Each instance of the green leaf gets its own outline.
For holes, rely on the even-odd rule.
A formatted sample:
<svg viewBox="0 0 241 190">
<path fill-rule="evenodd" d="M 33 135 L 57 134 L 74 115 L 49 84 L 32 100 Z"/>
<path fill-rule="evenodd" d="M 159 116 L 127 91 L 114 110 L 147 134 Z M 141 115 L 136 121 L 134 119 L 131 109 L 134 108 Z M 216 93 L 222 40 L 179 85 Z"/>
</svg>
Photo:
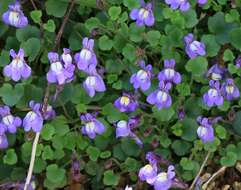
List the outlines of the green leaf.
<svg viewBox="0 0 241 190">
<path fill-rule="evenodd" d="M 29 38 L 27 41 L 22 43 L 21 46 L 24 50 L 26 56 L 29 56 L 28 60 L 31 61 L 33 61 L 36 57 L 38 54 L 40 50 L 41 44 L 39 39 L 35 38 Z"/>
<path fill-rule="evenodd" d="M 55 32 L 56 27 L 54 22 L 55 21 L 51 19 L 47 21 L 48 22 L 43 25 L 44 29 L 50 32 Z"/>
<path fill-rule="evenodd" d="M 13 106 L 17 104 L 23 96 L 24 94 L 24 88 L 22 84 L 16 84 L 14 88 L 9 84 L 3 84 L 3 85 L 0 89 L 0 96 L 5 104 L 9 106 Z"/>
<path fill-rule="evenodd" d="M 0 65 L 1 67 L 6 65 L 10 63 L 10 59 L 9 52 L 4 50 L 1 51 L 0 60 Z"/>
<path fill-rule="evenodd" d="M 159 121 L 161 122 L 166 121 L 172 120 L 170 119 L 174 116 L 175 112 L 173 108 L 172 107 L 165 109 L 158 110 L 156 107 L 153 107 L 152 109 L 154 117 Z"/>
<path fill-rule="evenodd" d="M 44 147 L 42 156 L 43 160 L 53 160 L 54 158 L 54 153 L 50 146 L 48 145 Z"/>
<path fill-rule="evenodd" d="M 30 14 L 31 17 L 34 22 L 40 24 L 42 15 L 42 11 L 40 10 L 33 10 L 35 11 L 31 11 Z"/>
<path fill-rule="evenodd" d="M 136 160 L 132 158 L 128 157 L 125 161 L 124 163 L 125 167 L 128 172 L 136 172 L 139 168 L 138 169 L 138 164 L 137 160 Z"/>
<path fill-rule="evenodd" d="M 95 17 L 90 17 L 92 18 L 87 19 L 85 23 L 85 27 L 90 31 L 91 31 L 95 28 L 99 28 L 98 27 L 100 24 L 100 20 L 99 19 Z"/>
<path fill-rule="evenodd" d="M 228 23 L 236 22 L 240 22 L 240 16 L 239 12 L 235 9 L 231 9 L 230 12 L 225 15 L 225 21 Z"/>
<path fill-rule="evenodd" d="M 47 14 L 50 15 L 54 16 L 59 18 L 64 16 L 68 6 L 68 2 L 63 2 L 59 0 L 58 1 L 54 0 L 47 0 L 45 3 Z"/>
<path fill-rule="evenodd" d="M 116 122 L 119 120 L 123 119 L 127 119 L 127 117 L 124 113 L 120 113 L 113 105 L 112 103 L 110 103 L 106 104 L 105 106 L 103 106 L 102 110 L 102 114 L 107 116 L 107 120 L 111 123 Z"/>
<path fill-rule="evenodd" d="M 47 166 L 46 171 L 46 175 L 48 180 L 53 183 L 57 183 L 57 184 L 64 180 L 65 176 L 65 170 L 61 168 L 57 167 L 59 166 L 55 164 L 49 164 L 51 165 Z"/>
<path fill-rule="evenodd" d="M 36 158 L 34 165 L 34 171 L 33 169 L 34 173 L 40 173 L 44 171 L 42 170 L 45 170 L 47 164 L 46 161 L 41 158 L 37 157 Z"/>
<path fill-rule="evenodd" d="M 111 20 L 117 20 L 121 12 L 121 7 L 113 6 L 114 7 L 110 7 L 108 11 L 109 17 L 110 15 Z"/>
<path fill-rule="evenodd" d="M 8 149 L 6 153 L 3 158 L 3 161 L 5 164 L 12 165 L 16 164 L 18 160 L 17 156 L 14 149 Z"/>
<path fill-rule="evenodd" d="M 123 151 L 126 155 L 135 157 L 140 156 L 138 155 L 142 152 L 141 151 L 140 147 L 136 144 L 134 140 L 127 139 L 123 139 L 121 143 L 121 147 Z"/>
<path fill-rule="evenodd" d="M 161 36 L 160 32 L 155 30 L 150 30 L 152 31 L 147 32 L 147 37 L 146 35 L 147 40 L 150 44 L 152 46 L 156 46 L 160 43 L 159 42 Z"/>
<path fill-rule="evenodd" d="M 235 165 L 236 161 L 237 161 L 237 157 L 236 153 L 232 152 L 227 152 L 226 156 L 222 157 L 220 161 L 220 163 L 224 166 L 230 167 Z"/>
<path fill-rule="evenodd" d="M 190 152 L 190 150 L 192 146 L 188 142 L 180 140 L 175 140 L 172 144 L 172 146 L 171 144 L 173 151 L 174 149 L 175 154 L 179 156 L 182 156 Z"/>
<path fill-rule="evenodd" d="M 214 35 L 210 35 L 211 34 L 207 35 L 203 35 L 201 39 L 201 41 L 205 44 L 207 55 L 208 56 L 212 57 L 217 55 L 220 48 L 220 45 L 217 43 Z"/>
<path fill-rule="evenodd" d="M 233 61 L 235 58 L 232 51 L 228 49 L 227 48 L 224 52 L 224 55 L 223 60 L 226 61 Z"/>
<path fill-rule="evenodd" d="M 237 134 L 241 135 L 241 111 L 237 111 L 239 112 L 236 112 L 236 114 L 232 124 L 233 128 Z"/>
<path fill-rule="evenodd" d="M 192 9 L 189 9 L 189 10 L 182 13 L 185 19 L 185 24 L 187 28 L 193 28 L 198 22 L 196 11 Z"/>
<path fill-rule="evenodd" d="M 62 136 L 69 132 L 69 126 L 68 126 L 66 118 L 63 116 L 59 116 L 53 119 L 55 120 L 52 120 L 51 125 L 55 127 L 55 130 L 56 134 L 60 135 L 61 136 Z"/>
<path fill-rule="evenodd" d="M 45 124 L 41 132 L 41 136 L 43 139 L 48 141 L 49 140 L 50 140 L 55 133 L 55 129 L 54 126 L 53 126 L 49 124 Z"/>
<path fill-rule="evenodd" d="M 119 175 L 114 174 L 113 170 L 108 170 L 104 172 L 104 176 L 103 183 L 108 186 L 114 186 L 118 185 L 118 184 L 120 177 Z"/>
<path fill-rule="evenodd" d="M 184 170 L 189 170 L 190 171 L 194 169 L 194 166 L 193 161 L 188 159 L 189 158 L 183 157 L 180 162 L 180 164 Z"/>
<path fill-rule="evenodd" d="M 98 148 L 91 146 L 90 145 L 87 149 L 87 151 L 86 151 L 90 159 L 90 160 L 95 161 L 97 161 L 98 157 L 99 157 L 101 152 L 100 151 Z"/>
<path fill-rule="evenodd" d="M 18 41 L 22 42 L 26 42 L 29 38 L 40 38 L 40 32 L 38 28 L 37 27 L 28 25 L 29 26 L 19 29 L 18 28 L 16 32 L 16 36 L 18 40 Z"/>
<path fill-rule="evenodd" d="M 230 35 L 231 43 L 236 49 L 241 50 L 241 37 L 240 32 L 241 34 L 241 28 L 236 28 L 232 30 L 231 31 L 229 35 Z"/>
<path fill-rule="evenodd" d="M 107 51 L 112 49 L 113 45 L 113 41 L 109 39 L 109 37 L 105 35 L 101 37 L 100 36 L 99 43 L 98 44 L 100 49 L 104 51 Z"/>
<path fill-rule="evenodd" d="M 179 92 L 180 96 L 186 96 L 190 95 L 191 91 L 190 89 L 190 85 L 185 83 L 180 83 L 182 84 L 178 84 L 176 87 L 177 91 Z"/>
<path fill-rule="evenodd" d="M 111 152 L 109 151 L 103 151 L 105 152 L 101 152 L 100 157 L 100 158 L 105 159 L 111 157 Z"/>
<path fill-rule="evenodd" d="M 187 71 L 191 72 L 194 76 L 202 76 L 207 70 L 208 63 L 206 58 L 202 57 L 199 57 L 192 59 L 188 61 L 185 67 Z"/>
<path fill-rule="evenodd" d="M 127 6 L 130 11 L 131 9 L 140 7 L 140 5 L 138 1 L 134 0 L 123 0 L 124 6 L 125 4 L 126 8 Z"/>
<path fill-rule="evenodd" d="M 136 50 L 134 46 L 130 44 L 128 44 L 123 48 L 122 53 L 126 59 L 127 59 L 131 62 L 133 62 L 136 58 Z"/>
</svg>

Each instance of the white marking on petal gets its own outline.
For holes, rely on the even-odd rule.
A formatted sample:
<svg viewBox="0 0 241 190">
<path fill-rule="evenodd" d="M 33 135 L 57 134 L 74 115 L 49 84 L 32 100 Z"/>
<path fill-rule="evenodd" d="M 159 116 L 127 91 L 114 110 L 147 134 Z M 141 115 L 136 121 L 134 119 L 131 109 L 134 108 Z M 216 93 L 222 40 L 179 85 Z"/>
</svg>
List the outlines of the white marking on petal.
<svg viewBox="0 0 241 190">
<path fill-rule="evenodd" d="M 127 121 L 122 120 L 118 122 L 117 125 L 118 128 L 126 128 L 127 124 Z"/>
<path fill-rule="evenodd" d="M 11 125 L 13 123 L 14 117 L 12 115 L 8 115 L 4 117 L 3 116 L 2 120 L 5 125 Z"/>
<path fill-rule="evenodd" d="M 163 91 L 159 91 L 157 94 L 157 99 L 162 102 L 165 102 L 167 100 L 168 96 L 168 94 L 167 93 Z"/>
<path fill-rule="evenodd" d="M 165 76 L 169 79 L 173 78 L 175 74 L 175 73 L 174 69 L 168 68 L 169 69 L 165 69 L 164 72 Z"/>
<path fill-rule="evenodd" d="M 96 77 L 92 76 L 88 76 L 86 79 L 86 85 L 89 86 L 94 87 L 96 84 Z"/>
<path fill-rule="evenodd" d="M 234 87 L 231 85 L 227 85 L 225 89 L 227 90 L 225 91 L 229 94 L 232 94 L 234 91 Z"/>
<path fill-rule="evenodd" d="M 68 63 L 72 63 L 72 58 L 70 54 L 62 54 L 62 58 L 64 62 Z"/>
<path fill-rule="evenodd" d="M 87 133 L 94 132 L 95 130 L 95 123 L 93 122 L 89 122 L 85 124 L 86 129 Z"/>
<path fill-rule="evenodd" d="M 19 23 L 20 17 L 19 13 L 15 11 L 10 11 L 9 16 L 9 21 L 11 25 L 17 25 Z"/>
<path fill-rule="evenodd" d="M 197 52 L 201 43 L 197 41 L 193 41 L 190 45 L 190 49 L 195 52 L 196 50 Z"/>
<path fill-rule="evenodd" d="M 143 8 L 142 7 L 139 11 L 139 17 L 143 19 L 146 19 L 149 15 L 149 11 L 147 9 Z"/>
<path fill-rule="evenodd" d="M 160 182 L 164 182 L 168 180 L 168 177 L 166 172 L 162 172 L 158 174 L 156 180 Z"/>
<path fill-rule="evenodd" d="M 19 69 L 23 68 L 24 64 L 23 60 L 18 57 L 17 57 L 13 59 L 11 64 L 12 64 L 13 67 L 17 69 Z"/>
<path fill-rule="evenodd" d="M 141 81 L 145 81 L 147 79 L 148 75 L 146 71 L 144 70 L 140 70 L 137 72 L 137 76 Z"/>
<path fill-rule="evenodd" d="M 57 74 L 61 73 L 63 68 L 63 65 L 59 62 L 55 62 L 51 64 L 51 70 Z"/>
<path fill-rule="evenodd" d="M 84 49 L 81 50 L 80 55 L 81 58 L 87 61 L 91 59 L 92 54 L 90 50 L 89 52 L 89 50 L 84 48 Z"/>
<path fill-rule="evenodd" d="M 217 80 L 215 81 L 220 80 L 222 79 L 222 78 L 221 74 L 216 73 L 212 73 L 211 76 L 212 80 Z"/>
<path fill-rule="evenodd" d="M 28 118 L 30 122 L 34 121 L 37 116 L 37 114 L 35 112 L 31 111 L 27 113 L 26 117 Z"/>
<path fill-rule="evenodd" d="M 197 130 L 198 135 L 201 137 L 206 135 L 208 131 L 207 128 L 203 127 L 204 126 L 199 126 L 199 128 Z"/>
<path fill-rule="evenodd" d="M 218 91 L 215 89 L 212 88 L 208 90 L 208 94 L 210 97 L 214 97 L 218 96 Z"/>
<path fill-rule="evenodd" d="M 121 104 L 126 106 L 129 105 L 130 101 L 130 98 L 126 96 L 122 96 L 120 100 L 120 102 Z"/>
</svg>

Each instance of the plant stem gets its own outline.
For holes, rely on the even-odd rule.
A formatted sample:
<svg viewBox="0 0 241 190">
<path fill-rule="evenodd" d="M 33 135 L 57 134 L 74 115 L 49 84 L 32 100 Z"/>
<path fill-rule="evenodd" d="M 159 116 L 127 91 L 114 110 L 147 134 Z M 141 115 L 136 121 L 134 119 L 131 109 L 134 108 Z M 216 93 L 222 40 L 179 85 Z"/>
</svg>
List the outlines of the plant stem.
<svg viewBox="0 0 241 190">
<path fill-rule="evenodd" d="M 190 187 L 189 186 L 189 190 L 192 190 L 194 187 L 202 172 L 206 164 L 211 153 L 209 150 L 202 164 L 198 173 L 192 183 Z"/>
<path fill-rule="evenodd" d="M 38 132 L 37 134 L 36 132 L 35 138 L 33 144 L 31 155 L 31 158 L 30 163 L 26 180 L 24 188 L 24 190 L 28 190 L 29 188 L 30 183 L 32 176 L 35 159 L 36 152 L 37 148 L 37 145 L 39 140 L 40 132 Z M 63 33 L 64 28 L 67 22 L 71 12 L 74 6 L 75 0 L 72 0 L 69 9 L 64 18 L 64 20 L 56 37 L 55 41 L 55 45 L 53 49 L 56 50 L 56 48 L 58 48 L 60 41 L 61 37 Z M 41 112 L 42 110 L 42 116 L 44 116 L 47 110 L 48 103 L 49 99 L 50 89 L 50 85 L 48 82 L 46 89 L 44 97 L 43 106 Z"/>
</svg>

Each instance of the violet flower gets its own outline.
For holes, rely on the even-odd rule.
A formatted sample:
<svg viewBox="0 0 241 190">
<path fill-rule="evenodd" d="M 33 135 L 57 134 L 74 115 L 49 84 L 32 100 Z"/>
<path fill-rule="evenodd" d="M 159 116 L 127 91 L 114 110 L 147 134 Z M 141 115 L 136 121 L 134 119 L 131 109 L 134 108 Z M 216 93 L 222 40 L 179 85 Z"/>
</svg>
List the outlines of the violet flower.
<svg viewBox="0 0 241 190">
<path fill-rule="evenodd" d="M 4 149 L 8 147 L 8 141 L 7 137 L 5 133 L 6 130 L 4 126 L 0 125 L 0 149 Z"/>
<path fill-rule="evenodd" d="M 239 87 L 235 86 L 233 79 L 229 78 L 230 79 L 226 79 L 226 80 L 222 85 L 221 90 L 224 97 L 229 101 L 231 101 L 232 100 L 240 97 L 240 93 L 238 88 Z"/>
<path fill-rule="evenodd" d="M 227 69 L 222 67 L 218 64 L 217 63 L 215 64 L 211 67 L 209 69 L 207 73 L 207 77 L 209 77 L 213 80 L 218 81 L 216 80 L 221 80 L 223 79 L 225 74 L 227 70 Z"/>
<path fill-rule="evenodd" d="M 0 122 L 1 127 L 5 129 L 5 131 L 7 131 L 11 133 L 16 133 L 18 127 L 20 127 L 22 123 L 22 120 L 18 117 L 13 116 L 10 111 L 10 108 L 7 106 L 2 106 L 4 107 L 0 107 L 1 123 Z"/>
<path fill-rule="evenodd" d="M 48 58 L 50 62 L 51 63 L 50 68 L 47 74 L 47 79 L 49 83 L 57 83 L 58 85 L 62 85 L 67 82 L 72 80 L 73 78 L 74 72 L 74 68 L 75 68 L 73 64 L 67 61 L 63 64 L 59 58 L 59 56 L 57 53 L 53 52 L 49 52 L 48 54 Z M 62 57 L 63 59 L 63 54 Z M 67 57 L 66 59 L 68 59 Z"/>
<path fill-rule="evenodd" d="M 209 0 L 197 0 L 197 2 L 200 6 L 204 6 L 207 2 Z"/>
<path fill-rule="evenodd" d="M 80 116 L 81 122 L 82 120 L 85 124 L 82 127 L 82 132 L 83 134 L 88 136 L 89 138 L 93 139 L 97 136 L 95 135 L 98 134 L 100 135 L 104 133 L 106 129 L 104 125 L 99 121 L 96 118 L 93 114 L 86 113 L 88 114 L 84 114 Z"/>
<path fill-rule="evenodd" d="M 116 129 L 116 135 L 117 139 L 119 137 L 129 137 L 133 139 L 134 141 L 135 139 L 136 144 L 137 144 L 142 147 L 143 143 L 142 142 L 132 130 L 133 129 L 139 124 L 139 118 L 135 117 L 131 117 L 128 121 L 122 120 L 116 123 L 118 124 L 115 125 Z"/>
<path fill-rule="evenodd" d="M 190 4 L 188 0 L 165 0 L 165 3 L 169 5 L 171 9 L 175 10 L 178 9 L 179 9 L 184 12 L 189 10 L 190 6 Z"/>
<path fill-rule="evenodd" d="M 86 91 L 90 97 L 94 97 L 95 96 L 95 92 L 102 92 L 106 91 L 105 83 L 104 82 L 100 75 L 96 74 L 92 75 L 91 75 L 87 77 L 83 84 L 83 86 Z"/>
<path fill-rule="evenodd" d="M 134 8 L 131 12 L 130 14 L 130 18 L 133 20 L 136 20 L 136 25 L 139 27 L 144 25 L 149 26 L 150 26 L 154 25 L 155 19 L 154 14 L 153 16 L 152 5 L 151 3 L 145 3 L 144 0 L 140 0 L 141 6 L 141 8 L 139 9 Z"/>
<path fill-rule="evenodd" d="M 171 188 L 173 180 L 174 180 L 175 175 L 174 166 L 172 165 L 170 165 L 167 172 L 161 172 L 156 176 L 153 186 L 154 184 L 154 189 L 157 190 L 169 190 L 167 189 Z"/>
<path fill-rule="evenodd" d="M 115 99 L 114 106 L 121 112 L 132 112 L 136 110 L 138 106 L 138 102 L 135 100 L 135 96 L 134 98 L 133 95 L 125 93 L 123 93 L 123 95 L 116 100 Z"/>
<path fill-rule="evenodd" d="M 25 16 L 22 10 L 21 11 L 21 6 L 19 1 L 15 1 L 17 2 L 15 4 L 11 4 L 7 7 L 10 8 L 2 15 L 2 19 L 5 24 L 13 26 L 17 28 L 22 28 L 28 25 L 28 20 Z"/>
<path fill-rule="evenodd" d="M 185 46 L 185 50 L 188 56 L 192 59 L 198 56 L 205 56 L 206 54 L 205 48 L 205 44 L 201 42 L 194 40 L 194 38 L 193 34 L 190 33 L 184 37 Z"/>
<path fill-rule="evenodd" d="M 29 103 L 29 107 L 33 110 L 31 111 L 29 111 L 23 120 L 23 126 L 25 131 L 30 131 L 31 129 L 35 132 L 40 132 L 43 126 L 43 118 L 40 111 L 41 105 L 41 104 L 33 102 L 35 101 L 30 101 Z"/>
<path fill-rule="evenodd" d="M 12 59 L 11 63 L 5 66 L 3 72 L 4 76 L 8 77 L 15 81 L 19 81 L 21 78 L 26 79 L 31 76 L 31 69 L 26 63 L 24 59 L 24 50 L 20 48 L 18 54 L 12 49 L 10 51 L 10 56 L 14 59 Z"/>
<path fill-rule="evenodd" d="M 66 83 L 67 83 L 71 82 L 74 78 L 75 65 L 72 62 L 72 58 L 70 49 L 64 48 L 63 49 L 63 54 L 61 55 L 61 59 L 63 63 L 63 65 L 65 69 L 65 75 L 67 79 L 66 78 Z"/>
<path fill-rule="evenodd" d="M 238 69 L 239 68 L 241 67 L 241 55 L 239 55 L 235 61 L 235 65 Z"/>
<path fill-rule="evenodd" d="M 197 132 L 198 137 L 202 140 L 203 143 L 210 142 L 212 142 L 214 139 L 214 130 L 212 126 L 213 123 L 208 119 L 209 118 L 199 116 L 197 119 L 197 123 L 198 122 L 200 126 L 198 127 Z"/>
<path fill-rule="evenodd" d="M 171 89 L 171 83 L 166 83 L 166 84 L 162 81 L 160 81 L 159 85 L 159 89 L 153 92 L 148 95 L 147 100 L 148 103 L 156 106 L 159 110 L 165 108 L 169 108 L 171 106 L 172 102 L 171 96 L 170 96 L 168 91 Z"/>
<path fill-rule="evenodd" d="M 158 75 L 158 79 L 161 81 L 169 82 L 173 82 L 175 84 L 179 84 L 181 81 L 181 76 L 178 71 L 177 73 L 174 69 L 175 65 L 175 60 L 173 59 L 169 59 L 171 60 L 164 60 L 164 68 Z"/>
<path fill-rule="evenodd" d="M 94 47 L 94 41 L 93 39 L 89 39 L 86 37 L 85 37 L 82 42 L 83 46 L 82 50 L 78 53 L 76 53 L 74 57 L 75 61 L 77 64 L 78 69 L 88 73 L 92 73 L 96 71 L 97 60 L 96 55 L 93 49 Z"/>
<path fill-rule="evenodd" d="M 43 120 L 51 120 L 56 117 L 56 113 L 52 106 L 51 105 L 47 105 L 47 108 L 43 118 L 45 119 Z M 42 105 L 41 106 L 42 108 Z"/>
<path fill-rule="evenodd" d="M 209 82 L 209 86 L 211 87 L 203 96 L 203 102 L 209 107 L 216 106 L 214 105 L 218 106 L 222 105 L 224 100 L 222 94 L 221 95 L 220 83 L 218 81 L 214 81 L 212 80 L 210 81 Z"/>
<path fill-rule="evenodd" d="M 130 79 L 130 83 L 133 84 L 134 88 L 136 89 L 141 88 L 142 91 L 145 91 L 149 89 L 151 85 L 151 74 L 152 66 L 150 64 L 146 66 L 145 67 L 145 63 L 142 59 L 139 63 L 141 68 L 141 70 L 137 71 L 139 72 L 133 74 Z"/>
<path fill-rule="evenodd" d="M 158 170 L 156 165 L 146 164 L 148 165 L 146 165 L 140 169 L 139 173 L 138 175 L 140 180 L 142 181 L 146 181 L 148 184 L 153 185 L 156 179 L 157 175 L 157 170 Z"/>
</svg>

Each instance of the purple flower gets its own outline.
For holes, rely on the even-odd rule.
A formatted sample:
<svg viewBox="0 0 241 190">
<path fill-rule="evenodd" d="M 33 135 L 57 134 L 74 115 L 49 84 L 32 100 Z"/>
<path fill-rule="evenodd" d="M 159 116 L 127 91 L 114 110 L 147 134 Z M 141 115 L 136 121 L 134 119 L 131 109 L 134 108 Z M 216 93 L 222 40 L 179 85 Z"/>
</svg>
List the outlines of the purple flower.
<svg viewBox="0 0 241 190">
<path fill-rule="evenodd" d="M 156 180 L 157 174 L 157 166 L 155 165 L 148 164 L 146 165 L 140 169 L 139 174 L 138 174 L 141 181 L 145 181 L 149 184 L 153 185 Z"/>
<path fill-rule="evenodd" d="M 169 108 L 171 106 L 172 102 L 171 96 L 170 96 L 168 92 L 171 88 L 171 83 L 166 83 L 166 84 L 162 81 L 160 81 L 159 86 L 160 89 L 155 91 L 148 95 L 147 100 L 148 103 L 156 106 L 159 110 L 165 108 Z"/>
<path fill-rule="evenodd" d="M 65 70 L 65 75 L 67 79 L 66 78 L 66 83 L 67 83 L 71 82 L 74 78 L 75 65 L 73 64 L 72 63 L 72 57 L 70 53 L 70 49 L 64 48 L 63 49 L 63 54 L 61 55 L 61 59 L 63 63 Z"/>
<path fill-rule="evenodd" d="M 86 91 L 90 97 L 93 97 L 94 96 L 96 91 L 99 92 L 104 92 L 106 89 L 105 84 L 103 80 L 100 75 L 96 74 L 95 75 L 91 75 L 87 77 L 83 84 L 83 86 Z"/>
<path fill-rule="evenodd" d="M 171 9 L 175 10 L 178 9 L 179 9 L 184 12 L 185 11 L 189 10 L 190 6 L 190 4 L 188 0 L 165 0 L 165 3 L 169 5 L 170 5 Z"/>
<path fill-rule="evenodd" d="M 207 0 L 197 0 L 197 3 L 201 6 L 205 5 L 207 2 Z"/>
<path fill-rule="evenodd" d="M 82 51 L 81 49 L 80 53 L 75 54 L 75 62 L 77 63 L 78 69 L 84 71 L 88 73 L 92 73 L 96 71 L 97 60 L 96 55 L 93 49 L 94 45 L 94 41 L 93 39 L 89 39 L 86 37 L 85 37 L 82 42 L 83 46 Z"/>
<path fill-rule="evenodd" d="M 192 59 L 198 56 L 205 56 L 206 54 L 205 48 L 205 44 L 201 42 L 194 40 L 193 34 L 190 33 L 184 37 L 185 46 L 185 50 L 189 57 Z"/>
<path fill-rule="evenodd" d="M 0 149 L 6 149 L 8 146 L 8 140 L 4 132 L 0 132 Z"/>
<path fill-rule="evenodd" d="M 240 68 L 241 66 L 241 55 L 239 55 L 235 61 L 235 64 L 237 68 Z"/>
<path fill-rule="evenodd" d="M 16 133 L 18 127 L 20 127 L 22 123 L 22 121 L 19 117 L 15 117 L 11 114 L 10 109 L 8 106 L 2 106 L 4 107 L 0 107 L 1 122 L 0 125 L 2 126 L 0 127 L 5 129 L 5 131 L 7 131 L 11 133 Z"/>
<path fill-rule="evenodd" d="M 197 119 L 197 123 L 198 122 L 200 126 L 198 127 L 197 132 L 198 137 L 202 140 L 203 143 L 210 142 L 214 140 L 214 131 L 212 125 L 213 124 L 208 118 L 199 116 Z"/>
<path fill-rule="evenodd" d="M 150 3 L 145 4 L 144 0 L 141 0 L 141 8 L 139 9 L 134 8 L 131 12 L 130 14 L 130 18 L 133 20 L 136 20 L 136 25 L 139 27 L 144 25 L 149 26 L 150 26 L 154 25 L 155 19 L 155 18 L 152 11 L 152 4 Z"/>
<path fill-rule="evenodd" d="M 218 106 L 222 105 L 224 100 L 221 94 L 220 83 L 218 81 L 214 81 L 213 80 L 209 81 L 209 86 L 211 87 L 203 96 L 203 102 L 209 107 L 216 106 L 214 105 Z"/>
<path fill-rule="evenodd" d="M 80 116 L 81 120 L 85 123 L 82 127 L 82 132 L 84 135 L 88 135 L 89 138 L 94 139 L 96 136 L 96 134 L 100 134 L 99 135 L 104 133 L 106 129 L 105 128 L 105 127 L 101 122 L 97 120 L 95 116 L 88 113 Z"/>
<path fill-rule="evenodd" d="M 172 165 L 170 165 L 167 172 L 161 172 L 156 176 L 154 184 L 154 189 L 157 190 L 169 190 L 167 189 L 171 188 L 173 180 L 175 176 L 174 166 Z"/>
<path fill-rule="evenodd" d="M 145 67 L 145 63 L 142 59 L 142 61 L 140 61 L 140 66 L 142 69 L 138 71 L 139 72 L 133 74 L 130 79 L 130 83 L 133 84 L 134 88 L 136 89 L 141 88 L 142 91 L 145 91 L 149 89 L 151 85 L 151 74 L 152 66 L 150 64 L 146 66 Z"/>
<path fill-rule="evenodd" d="M 47 79 L 49 83 L 56 83 L 59 85 L 63 85 L 64 83 L 72 81 L 74 73 L 75 66 L 70 62 L 69 61 L 68 55 L 61 56 L 64 62 L 62 63 L 60 59 L 58 54 L 54 52 L 49 52 L 48 54 L 48 58 L 50 62 L 51 63 L 50 68 L 47 74 Z M 63 50 L 66 51 L 66 49 Z"/>
<path fill-rule="evenodd" d="M 33 110 L 28 112 L 23 121 L 23 126 L 25 131 L 30 131 L 31 129 L 35 132 L 40 132 L 43 126 L 43 118 L 41 114 L 40 109 L 41 105 L 38 103 L 34 103 L 34 101 L 30 101 L 29 103 L 29 107 Z"/>
<path fill-rule="evenodd" d="M 222 67 L 218 64 L 217 63 L 215 64 L 210 68 L 209 69 L 207 73 L 207 77 L 209 77 L 213 80 L 217 80 L 215 81 L 223 79 L 224 76 L 227 70 L 227 69 Z"/>
<path fill-rule="evenodd" d="M 27 17 L 25 17 L 21 9 L 21 5 L 20 5 L 19 1 L 15 1 L 17 2 L 8 6 L 9 10 L 7 12 L 3 13 L 2 18 L 3 22 L 8 25 L 15 26 L 17 28 L 22 28 L 28 25 L 28 21 Z"/>
<path fill-rule="evenodd" d="M 177 72 L 174 70 L 175 64 L 175 60 L 173 59 L 169 59 L 171 60 L 165 60 L 164 63 L 164 69 L 158 74 L 158 78 L 160 81 L 171 82 L 176 83 L 174 84 L 179 84 L 181 81 L 181 75 Z"/>
<path fill-rule="evenodd" d="M 19 49 L 18 55 L 12 48 L 10 51 L 10 56 L 13 58 L 11 63 L 10 64 L 5 66 L 3 72 L 4 76 L 8 77 L 15 81 L 19 81 L 22 78 L 27 79 L 31 74 L 31 69 L 26 63 L 24 59 L 24 51 L 23 49 Z"/>
<path fill-rule="evenodd" d="M 179 120 L 183 120 L 185 117 L 185 112 L 184 107 L 179 107 L 177 111 L 178 118 Z"/>
<path fill-rule="evenodd" d="M 114 106 L 121 112 L 132 112 L 136 110 L 138 106 L 138 103 L 132 95 L 126 93 L 122 93 L 124 94 L 116 100 L 115 99 Z"/>
<path fill-rule="evenodd" d="M 52 106 L 51 105 L 47 105 L 47 107 L 46 111 L 44 115 L 44 120 L 50 120 L 54 118 L 55 118 L 56 114 L 56 113 Z"/>
<path fill-rule="evenodd" d="M 222 85 L 221 90 L 224 97 L 229 101 L 231 101 L 232 100 L 240 97 L 240 93 L 238 88 L 236 87 L 238 86 L 235 86 L 233 79 L 229 78 L 230 79 L 226 79 L 226 80 Z"/>
<path fill-rule="evenodd" d="M 115 125 L 116 129 L 116 135 L 117 139 L 119 137 L 129 137 L 133 139 L 138 145 L 142 147 L 143 144 L 141 140 L 137 137 L 135 133 L 131 132 L 133 131 L 131 130 L 137 126 L 139 122 L 137 121 L 133 121 L 137 119 L 136 117 L 131 117 L 128 121 L 122 120 L 116 123 L 118 124 Z"/>
</svg>

